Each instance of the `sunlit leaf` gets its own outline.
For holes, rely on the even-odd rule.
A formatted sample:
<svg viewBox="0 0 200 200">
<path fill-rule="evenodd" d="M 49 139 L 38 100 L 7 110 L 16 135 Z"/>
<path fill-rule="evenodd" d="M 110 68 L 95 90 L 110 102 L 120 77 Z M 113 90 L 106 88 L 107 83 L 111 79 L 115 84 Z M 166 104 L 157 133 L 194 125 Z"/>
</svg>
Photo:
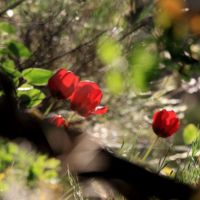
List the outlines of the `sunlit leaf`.
<svg viewBox="0 0 200 200">
<path fill-rule="evenodd" d="M 33 85 L 42 86 L 43 86 L 47 84 L 49 79 L 53 74 L 53 72 L 49 70 L 38 68 L 29 68 L 24 70 L 23 70 L 22 74 L 25 80 L 27 80 L 27 82 Z"/>
<path fill-rule="evenodd" d="M 17 87 L 17 91 L 26 91 L 34 89 L 34 87 L 33 86 L 26 83 L 22 85 L 18 88 Z"/>
<path fill-rule="evenodd" d="M 106 64 L 110 64 L 117 60 L 121 55 L 122 48 L 121 47 L 119 43 L 112 38 L 107 36 L 103 36 L 99 39 L 97 47 L 97 52 L 98 56 L 103 63 Z"/>
<path fill-rule="evenodd" d="M 14 82 L 17 87 L 19 83 L 19 78 L 21 77 L 21 73 L 17 70 L 13 61 L 8 59 L 9 60 L 5 60 L 2 64 L 0 68 L 6 73 L 9 75 L 10 75 Z"/>
<path fill-rule="evenodd" d="M 155 74 L 156 70 L 157 60 L 157 55 L 156 53 L 152 53 L 147 49 L 144 47 L 137 47 L 131 52 L 130 59 L 130 67 L 131 81 L 133 86 L 135 90 L 141 91 L 145 91 L 148 89 L 149 83 Z"/>
<path fill-rule="evenodd" d="M 122 92 L 123 88 L 123 78 L 120 72 L 116 71 L 111 71 L 107 73 L 106 76 L 105 81 L 107 86 L 110 91 L 111 92 L 115 94 L 120 94 L 118 93 Z"/>
<path fill-rule="evenodd" d="M 13 76 L 14 77 L 20 77 L 21 75 L 21 74 L 15 67 L 15 65 L 13 61 L 11 60 L 7 60 L 3 62 L 1 67 L 3 70 L 5 72 Z"/>
<path fill-rule="evenodd" d="M 194 124 L 188 124 L 184 129 L 183 133 L 183 137 L 185 144 L 190 144 L 196 140 L 200 135 L 199 130 Z"/>
<path fill-rule="evenodd" d="M 19 87 L 17 91 L 17 95 L 19 98 L 20 105 L 27 108 L 31 108 L 37 106 L 44 100 L 45 96 L 45 94 L 38 89 L 36 89 L 27 84 L 25 84 L 20 87 Z"/>
</svg>

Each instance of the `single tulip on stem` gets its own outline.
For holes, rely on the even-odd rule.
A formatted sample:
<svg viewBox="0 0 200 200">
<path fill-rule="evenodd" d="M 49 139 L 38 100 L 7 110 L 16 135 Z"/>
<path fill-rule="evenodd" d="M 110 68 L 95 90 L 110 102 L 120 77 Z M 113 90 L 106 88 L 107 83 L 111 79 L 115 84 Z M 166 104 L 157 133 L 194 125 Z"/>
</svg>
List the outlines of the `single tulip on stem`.
<svg viewBox="0 0 200 200">
<path fill-rule="evenodd" d="M 147 151 L 142 159 L 142 161 L 145 161 L 151 152 L 153 148 L 157 142 L 159 138 L 159 137 L 166 138 L 172 136 L 178 129 L 180 125 L 180 121 L 176 114 L 173 110 L 169 111 L 168 111 L 165 109 L 162 110 L 154 113 L 153 118 L 152 128 L 154 132 L 157 136 Z"/>
</svg>

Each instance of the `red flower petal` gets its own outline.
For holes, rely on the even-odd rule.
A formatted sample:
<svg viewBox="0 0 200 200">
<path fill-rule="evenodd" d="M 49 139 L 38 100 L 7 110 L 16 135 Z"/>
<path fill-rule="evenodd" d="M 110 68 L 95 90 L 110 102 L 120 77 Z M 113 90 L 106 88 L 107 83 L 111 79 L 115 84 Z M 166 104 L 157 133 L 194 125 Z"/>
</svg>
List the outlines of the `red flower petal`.
<svg viewBox="0 0 200 200">
<path fill-rule="evenodd" d="M 63 127 L 61 126 L 65 125 L 65 119 L 60 115 L 55 115 L 51 117 L 50 122 L 56 126 L 59 127 Z"/>
<path fill-rule="evenodd" d="M 54 96 L 61 99 L 69 99 L 70 97 L 73 93 L 79 81 L 79 77 L 78 77 L 71 72 L 66 70 L 67 69 L 61 68 L 50 78 L 48 82 L 48 86 L 52 95 L 53 96 Z"/>
<path fill-rule="evenodd" d="M 153 122 L 152 127 L 155 133 L 156 134 L 160 137 L 161 137 L 165 138 L 170 136 L 174 134 L 178 129 L 180 125 L 180 122 L 176 114 L 172 109 L 172 111 L 168 111 L 164 109 L 164 110 L 159 111 L 155 113 L 154 112 L 153 118 Z"/>
<path fill-rule="evenodd" d="M 79 78 L 72 73 L 73 72 L 69 72 L 61 79 L 59 89 L 61 93 L 64 97 L 65 99 L 69 99 L 70 97 L 73 93 L 79 81 Z"/>
<path fill-rule="evenodd" d="M 169 133 L 170 135 L 174 135 L 172 134 L 175 133 L 178 129 L 180 125 L 179 119 L 175 118 L 177 119 L 172 119 L 170 124 Z"/>
<path fill-rule="evenodd" d="M 87 117 L 92 114 L 102 114 L 106 112 L 104 108 L 100 110 L 96 107 L 99 105 L 103 95 L 101 90 L 97 84 L 93 82 L 87 81 L 80 81 L 75 91 L 71 97 L 70 99 L 71 103 L 71 109 L 77 112 L 81 115 L 85 117 Z"/>
<path fill-rule="evenodd" d="M 97 108 L 96 106 L 95 113 L 96 114 L 105 114 L 107 112 L 108 108 L 107 106 L 98 106 Z"/>
</svg>

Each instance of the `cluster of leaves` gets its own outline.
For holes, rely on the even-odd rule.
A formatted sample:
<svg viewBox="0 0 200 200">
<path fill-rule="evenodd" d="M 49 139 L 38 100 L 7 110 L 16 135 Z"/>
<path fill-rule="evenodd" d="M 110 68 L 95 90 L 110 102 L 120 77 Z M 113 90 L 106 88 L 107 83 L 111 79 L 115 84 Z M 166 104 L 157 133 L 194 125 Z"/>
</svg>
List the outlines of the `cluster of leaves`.
<svg viewBox="0 0 200 200">
<path fill-rule="evenodd" d="M 29 58 L 32 54 L 25 46 L 17 37 L 15 27 L 10 24 L 6 22 L 1 22 L 0 25 L 1 29 L 0 36 L 2 42 L 3 40 L 2 46 L 0 50 L 0 58 L 1 62 L 0 69 L 11 77 L 14 81 L 17 93 L 17 97 L 19 98 L 20 105 L 26 108 L 31 108 L 40 104 L 45 97 L 45 95 L 38 87 L 46 85 L 50 76 L 52 75 L 52 71 L 39 68 L 33 68 L 21 69 L 18 64 Z"/>
<path fill-rule="evenodd" d="M 45 155 L 35 154 L 34 152 L 30 152 L 19 146 L 13 143 L 1 139 L 0 144 L 0 183 L 1 189 L 0 187 L 1 192 L 2 192 L 8 188 L 8 181 L 14 178 L 20 182 L 25 181 L 28 185 L 32 186 L 34 185 L 39 181 L 46 181 L 57 180 L 58 178 L 58 172 L 60 164 L 59 160 L 53 158 L 49 158 Z"/>
</svg>

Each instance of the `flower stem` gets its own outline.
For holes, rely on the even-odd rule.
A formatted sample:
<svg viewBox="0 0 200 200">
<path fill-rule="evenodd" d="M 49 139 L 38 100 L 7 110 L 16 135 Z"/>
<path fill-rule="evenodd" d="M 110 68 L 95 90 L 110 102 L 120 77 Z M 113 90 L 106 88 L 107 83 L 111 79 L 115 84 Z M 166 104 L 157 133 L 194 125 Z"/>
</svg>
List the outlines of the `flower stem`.
<svg viewBox="0 0 200 200">
<path fill-rule="evenodd" d="M 157 142 L 159 138 L 158 136 L 157 136 L 152 143 L 146 152 L 143 158 L 142 157 L 142 161 L 145 161 L 151 152 L 154 146 Z"/>
<path fill-rule="evenodd" d="M 47 108 L 44 113 L 44 116 L 48 115 L 55 103 L 56 102 L 52 102 Z"/>
</svg>

